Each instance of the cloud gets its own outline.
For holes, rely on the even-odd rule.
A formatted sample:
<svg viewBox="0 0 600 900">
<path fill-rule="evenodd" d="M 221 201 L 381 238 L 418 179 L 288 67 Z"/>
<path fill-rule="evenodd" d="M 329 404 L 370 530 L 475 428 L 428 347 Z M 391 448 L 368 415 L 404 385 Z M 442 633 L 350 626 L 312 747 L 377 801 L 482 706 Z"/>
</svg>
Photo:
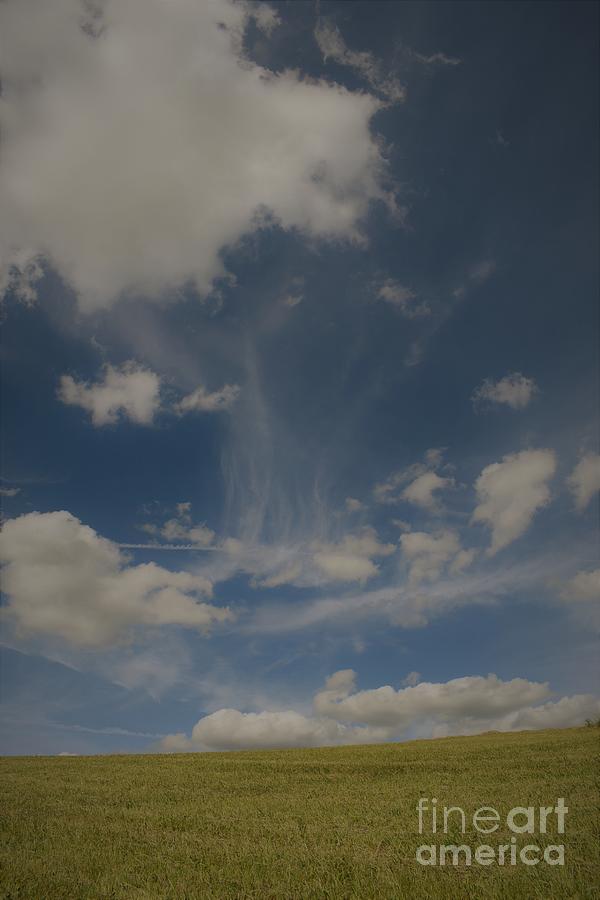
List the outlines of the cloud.
<svg viewBox="0 0 600 900">
<path fill-rule="evenodd" d="M 238 385 L 232 385 L 226 384 L 220 389 L 214 392 L 207 392 L 205 388 L 201 386 L 175 404 L 174 410 L 180 414 L 192 412 L 214 412 L 231 408 L 239 393 L 240 389 Z"/>
<path fill-rule="evenodd" d="M 425 452 L 424 462 L 411 465 L 390 475 L 386 480 L 375 485 L 373 492 L 375 500 L 380 503 L 391 505 L 404 501 L 409 502 L 431 512 L 440 512 L 434 493 L 439 490 L 453 486 L 455 480 L 438 475 L 435 471 L 443 465 L 444 448 L 431 448 Z M 410 482 L 404 490 L 399 489 L 408 482 Z"/>
<path fill-rule="evenodd" d="M 116 424 L 122 417 L 140 425 L 151 425 L 160 406 L 160 380 L 159 376 L 130 360 L 118 369 L 109 364 L 105 366 L 102 380 L 92 384 L 77 381 L 70 375 L 61 376 L 58 394 L 60 400 L 67 405 L 78 406 L 90 413 L 92 423 L 95 427 Z"/>
<path fill-rule="evenodd" d="M 421 680 L 421 674 L 416 671 L 411 671 L 405 677 L 402 681 L 403 686 L 407 686 L 412 687 L 416 686 Z"/>
<path fill-rule="evenodd" d="M 297 587 L 319 588 L 325 583 L 365 581 L 379 573 L 379 566 L 374 563 L 373 559 L 391 556 L 396 551 L 396 544 L 381 543 L 373 527 L 366 526 L 356 532 L 345 535 L 337 541 L 322 538 L 304 539 L 277 544 L 256 544 L 235 538 L 226 538 L 217 547 L 221 552 L 211 568 L 206 569 L 214 580 L 225 580 L 242 571 L 251 576 L 250 585 L 254 588 L 273 588 L 288 584 Z"/>
<path fill-rule="evenodd" d="M 427 65 L 432 65 L 457 66 L 461 64 L 462 60 L 456 57 L 450 57 L 442 52 L 438 52 L 428 55 L 421 54 L 415 51 L 411 51 L 411 56 L 420 63 Z"/>
<path fill-rule="evenodd" d="M 256 587 L 265 588 L 274 588 L 282 586 L 286 584 L 292 584 L 298 581 L 302 574 L 302 568 L 300 563 L 296 562 L 280 570 L 273 574 L 255 582 Z"/>
<path fill-rule="evenodd" d="M 411 289 L 400 284 L 392 279 L 387 279 L 377 288 L 377 297 L 395 308 L 405 316 L 410 319 L 427 316 L 431 315 L 431 307 L 424 301 L 419 301 L 417 294 Z"/>
<path fill-rule="evenodd" d="M 450 530 L 445 530 L 432 534 L 421 532 L 411 532 L 402 534 L 400 538 L 403 556 L 409 562 L 409 580 L 411 584 L 417 584 L 423 581 L 433 581 L 440 577 L 447 565 L 452 561 L 452 572 L 459 572 L 469 566 L 474 558 L 474 551 L 462 550 L 458 534 Z"/>
<path fill-rule="evenodd" d="M 145 523 L 139 527 L 147 533 L 154 536 L 159 536 L 170 542 L 180 541 L 190 545 L 196 545 L 200 547 L 208 547 L 212 545 L 215 538 L 215 532 L 202 523 L 193 523 L 191 513 L 192 502 L 181 502 L 176 505 L 176 515 L 159 525 L 152 523 Z"/>
<path fill-rule="evenodd" d="M 585 625 L 586 629 L 600 629 L 600 568 L 593 570 L 581 570 L 565 584 L 560 593 L 560 597 L 570 609 L 576 618 Z"/>
<path fill-rule="evenodd" d="M 343 682 L 328 680 L 324 689 L 314 696 L 314 709 L 321 715 L 343 722 L 357 722 L 377 726 L 404 730 L 418 719 L 490 718 L 523 708 L 547 698 L 551 694 L 548 685 L 516 679 L 505 683 L 494 675 L 458 678 L 445 683 L 434 683 L 422 682 L 414 686 L 396 690 L 388 685 L 377 689 L 354 692 L 354 682 L 346 672 Z"/>
<path fill-rule="evenodd" d="M 0 496 L 13 497 L 19 494 L 21 489 L 18 487 L 0 487 Z"/>
<path fill-rule="evenodd" d="M 359 500 L 350 496 L 345 499 L 345 507 L 348 512 L 355 512 L 363 510 L 365 507 L 363 503 Z"/>
<path fill-rule="evenodd" d="M 539 390 L 533 379 L 527 378 L 520 373 L 516 372 L 507 375 L 495 382 L 490 379 L 485 379 L 472 395 L 472 402 L 475 408 L 487 405 L 500 404 L 506 405 L 513 409 L 524 409 Z"/>
<path fill-rule="evenodd" d="M 372 562 L 372 558 L 391 555 L 396 549 L 395 544 L 382 544 L 378 541 L 376 533 L 373 528 L 367 527 L 355 535 L 347 535 L 338 544 L 318 544 L 319 548 L 313 557 L 317 567 L 332 581 L 364 581 L 378 573 L 378 567 Z"/>
<path fill-rule="evenodd" d="M 308 717 L 292 710 L 243 713 L 235 709 L 222 709 L 200 719 L 194 727 L 190 738 L 182 733 L 167 736 L 159 743 L 159 749 L 167 751 L 259 749 L 365 743 L 411 736 L 427 737 L 443 734 L 475 733 L 492 729 L 505 731 L 577 725 L 600 711 L 600 700 L 592 695 L 576 695 L 553 701 L 548 684 L 532 682 L 521 678 L 503 681 L 494 675 L 457 678 L 444 683 L 418 682 L 418 673 L 410 673 L 411 685 L 397 690 L 389 685 L 370 690 L 356 691 L 354 670 L 347 669 L 335 672 L 313 698 L 314 716 Z"/>
<path fill-rule="evenodd" d="M 314 557 L 315 562 L 319 569 L 327 576 L 328 580 L 337 581 L 364 581 L 377 574 L 378 568 L 370 559 L 360 556 L 354 556 L 333 550 L 317 552 Z"/>
<path fill-rule="evenodd" d="M 201 719 L 192 729 L 191 742 L 193 749 L 220 750 L 283 748 L 361 743 L 375 741 L 383 735 L 376 729 L 347 726 L 330 720 L 307 717 L 291 710 L 277 712 L 243 713 L 233 709 L 222 709 Z"/>
<path fill-rule="evenodd" d="M 211 596 L 212 584 L 206 577 L 182 571 L 174 572 L 153 564 L 131 566 L 114 543 L 101 537 L 65 510 L 47 513 L 31 513 L 6 521 L 0 535 L 0 560 L 3 564 L 3 589 L 9 600 L 5 615 L 22 634 L 37 634 L 60 638 L 74 645 L 93 647 L 105 647 L 131 638 L 134 629 L 167 625 L 178 625 L 204 631 L 213 623 L 231 619 L 231 611 L 198 601 L 198 596 Z"/>
<path fill-rule="evenodd" d="M 505 456 L 501 463 L 494 463 L 484 468 L 475 485 L 479 503 L 473 514 L 472 521 L 486 523 L 492 529 L 492 542 L 488 554 L 493 555 L 526 532 L 536 512 L 550 502 L 551 496 L 547 483 L 555 473 L 556 465 L 555 453 L 551 450 L 529 450 Z"/>
<path fill-rule="evenodd" d="M 466 606 L 493 604 L 504 601 L 507 596 L 524 595 L 547 587 L 549 579 L 562 584 L 573 568 L 573 560 L 584 554 L 587 548 L 579 544 L 533 557 L 510 566 L 497 564 L 493 567 L 482 565 L 475 572 L 456 571 L 451 558 L 442 564 L 442 578 L 411 584 L 409 579 L 368 590 L 361 590 L 349 595 L 323 594 L 302 604 L 266 603 L 256 608 L 245 626 L 245 631 L 250 634 L 288 634 L 305 629 L 330 629 L 338 633 L 368 620 L 386 623 L 402 628 L 416 628 L 425 626 L 435 618 Z M 474 558 L 474 551 L 464 551 Z M 456 558 L 460 566 L 461 551 Z"/>
<path fill-rule="evenodd" d="M 600 454 L 589 453 L 580 460 L 571 474 L 568 479 L 568 485 L 575 499 L 576 509 L 582 511 L 586 508 L 595 493 L 600 490 Z"/>
<path fill-rule="evenodd" d="M 2 284 L 31 302 L 45 260 L 76 293 L 80 308 L 87 313 L 108 306 L 125 293 L 157 299 L 191 286 L 203 295 L 225 271 L 222 252 L 235 246 L 244 235 L 271 224 L 324 239 L 357 239 L 371 201 L 394 202 L 382 185 L 385 163 L 370 129 L 370 120 L 382 103 L 375 96 L 305 77 L 297 71 L 270 72 L 245 57 L 243 36 L 250 17 L 269 32 L 278 18 L 266 5 L 216 0 L 200 4 L 194 0 L 121 0 L 100 5 L 76 0 L 57 0 L 50 8 L 44 0 L 10 0 L 0 5 L 0 29 L 4 38 L 2 72 L 3 148 L 0 178 Z"/>
<path fill-rule="evenodd" d="M 454 484 L 454 480 L 450 478 L 444 478 L 433 472 L 426 472 L 418 477 L 405 488 L 401 495 L 401 498 L 427 511 L 434 512 L 439 510 L 439 505 L 434 493 L 448 487 L 450 487 Z"/>
<path fill-rule="evenodd" d="M 61 375 L 57 397 L 65 404 L 80 407 L 90 413 L 92 424 L 96 427 L 115 424 L 124 418 L 140 425 L 151 425 L 159 412 L 174 412 L 178 415 L 196 412 L 210 413 L 228 410 L 235 400 L 240 390 L 237 385 L 225 385 L 219 390 L 209 394 L 201 385 L 195 391 L 170 405 L 161 401 L 162 380 L 157 374 L 133 361 L 128 361 L 118 368 L 106 363 L 101 379 L 93 383 L 78 381 L 70 375 Z"/>
<path fill-rule="evenodd" d="M 131 690 L 142 690 L 155 699 L 160 699 L 167 691 L 182 681 L 182 677 L 189 664 L 181 646 L 173 646 L 161 639 L 160 645 L 153 648 L 131 653 L 124 657 L 118 657 L 110 660 L 110 680 Z"/>
<path fill-rule="evenodd" d="M 600 569 L 579 572 L 568 582 L 561 594 L 564 600 L 577 602 L 600 601 Z"/>
<path fill-rule="evenodd" d="M 373 89 L 391 103 L 405 101 L 406 89 L 395 77 L 384 74 L 383 65 L 368 51 L 353 51 L 348 48 L 336 26 L 320 18 L 317 23 L 314 33 L 316 41 L 325 61 L 332 59 L 339 64 L 353 69 L 362 76 Z"/>
<path fill-rule="evenodd" d="M 474 265 L 468 270 L 465 281 L 461 284 L 452 292 L 454 297 L 459 300 L 463 298 L 472 288 L 480 286 L 486 282 L 492 276 L 496 269 L 496 262 L 491 259 L 485 259 Z"/>
</svg>

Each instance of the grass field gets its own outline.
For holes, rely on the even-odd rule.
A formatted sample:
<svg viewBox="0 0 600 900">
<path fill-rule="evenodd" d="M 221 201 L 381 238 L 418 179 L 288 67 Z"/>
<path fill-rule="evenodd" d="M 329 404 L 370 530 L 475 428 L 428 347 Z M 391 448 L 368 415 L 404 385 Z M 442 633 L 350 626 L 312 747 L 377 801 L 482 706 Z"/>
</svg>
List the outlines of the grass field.
<svg viewBox="0 0 600 900">
<path fill-rule="evenodd" d="M 17 757 L 1 759 L 3 803 L 1 897 L 6 898 L 69 898 L 379 898 L 599 898 L 598 773 L 599 728 L 583 728 L 356 747 L 235 753 L 88 757 Z M 562 796 L 568 807 L 565 835 L 556 835 L 556 816 L 549 818 L 547 835 L 517 835 L 517 844 L 565 844 L 565 865 L 476 865 L 423 867 L 414 860 L 417 846 L 427 842 L 499 845 L 511 839 L 503 817 L 514 806 L 551 806 Z M 480 806 L 494 806 L 503 816 L 502 828 L 488 836 L 477 834 L 468 820 L 466 834 L 419 835 L 416 808 L 419 797 L 437 798 L 439 805 L 458 805 L 471 814 Z"/>
</svg>

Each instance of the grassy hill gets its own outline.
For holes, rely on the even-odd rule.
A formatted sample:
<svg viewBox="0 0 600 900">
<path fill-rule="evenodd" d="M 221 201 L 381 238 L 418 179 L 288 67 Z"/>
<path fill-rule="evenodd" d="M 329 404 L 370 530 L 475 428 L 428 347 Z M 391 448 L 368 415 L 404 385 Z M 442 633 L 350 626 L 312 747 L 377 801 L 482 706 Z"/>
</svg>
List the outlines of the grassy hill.
<svg viewBox="0 0 600 900">
<path fill-rule="evenodd" d="M 3 801 L 1 897 L 42 900 L 92 898 L 374 898 L 576 898 L 598 897 L 598 758 L 600 731 L 597 727 L 512 734 L 489 733 L 481 736 L 371 746 L 238 753 L 85 757 L 13 757 L 0 760 Z M 517 846 L 565 844 L 565 865 L 470 865 L 421 866 L 414 858 L 419 844 L 441 843 L 497 846 L 515 836 L 506 826 L 505 815 L 513 806 L 553 806 L 560 796 L 569 808 L 564 835 L 556 834 L 556 815 L 548 818 L 548 834 L 516 834 Z M 464 837 L 456 827 L 447 836 L 431 833 L 431 821 L 419 836 L 416 805 L 420 797 L 436 798 L 439 806 L 461 806 L 469 816 L 480 806 L 494 806 L 504 818 L 498 832 L 478 835 L 469 819 Z"/>
</svg>

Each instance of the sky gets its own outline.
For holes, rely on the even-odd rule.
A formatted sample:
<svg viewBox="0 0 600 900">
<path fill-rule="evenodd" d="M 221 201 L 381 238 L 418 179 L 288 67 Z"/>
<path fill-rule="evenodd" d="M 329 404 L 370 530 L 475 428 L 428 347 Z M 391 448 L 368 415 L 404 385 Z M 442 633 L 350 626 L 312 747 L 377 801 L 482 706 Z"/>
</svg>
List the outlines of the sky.
<svg viewBox="0 0 600 900">
<path fill-rule="evenodd" d="M 575 725 L 600 716 L 599 601 L 598 6 L 587 2 L 231 2 L 227 0 L 55 0 L 7 0 L 0 6 L 1 70 L 0 255 L 2 399 L 0 753 L 33 754 L 196 751 L 357 743 Z"/>
</svg>

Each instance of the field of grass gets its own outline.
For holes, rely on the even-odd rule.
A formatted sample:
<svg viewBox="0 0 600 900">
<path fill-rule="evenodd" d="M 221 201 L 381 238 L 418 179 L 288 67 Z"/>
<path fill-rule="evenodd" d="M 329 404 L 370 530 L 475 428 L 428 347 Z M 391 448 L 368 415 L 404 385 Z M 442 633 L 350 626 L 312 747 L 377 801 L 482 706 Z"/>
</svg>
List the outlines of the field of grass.
<svg viewBox="0 0 600 900">
<path fill-rule="evenodd" d="M 598 814 L 598 757 L 600 729 L 582 728 L 529 733 L 501 734 L 371 746 L 301 750 L 200 754 L 86 757 L 15 757 L 2 759 L 2 867 L 0 897 L 42 900 L 92 898 L 325 898 L 394 898 L 577 898 L 600 897 Z M 547 835 L 517 835 L 517 844 L 565 844 L 565 865 L 473 865 L 423 867 L 414 860 L 417 846 L 427 842 L 496 846 L 511 840 L 504 818 L 512 806 L 551 806 L 562 796 L 569 809 L 564 836 L 556 834 L 556 816 L 549 817 Z M 418 834 L 417 804 L 419 797 L 437 798 L 438 806 L 458 805 L 471 815 L 479 806 L 493 806 L 504 816 L 500 829 L 492 835 L 478 835 L 468 820 L 465 836 L 455 830 L 448 835 Z"/>
</svg>

